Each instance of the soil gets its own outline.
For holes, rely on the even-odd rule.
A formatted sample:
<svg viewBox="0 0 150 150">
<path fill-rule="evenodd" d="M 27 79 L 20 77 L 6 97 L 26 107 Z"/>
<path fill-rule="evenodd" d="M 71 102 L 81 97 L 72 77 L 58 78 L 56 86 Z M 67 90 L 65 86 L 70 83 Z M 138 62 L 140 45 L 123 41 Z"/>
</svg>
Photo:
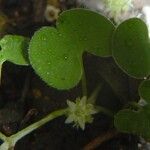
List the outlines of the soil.
<svg viewBox="0 0 150 150">
<path fill-rule="evenodd" d="M 80 84 L 74 88 L 68 91 L 59 91 L 48 86 L 35 74 L 31 67 L 21 67 L 8 62 L 6 62 L 3 67 L 1 88 L 0 93 L 0 130 L 8 136 L 12 134 L 45 116 L 47 114 L 59 108 L 64 108 L 66 105 L 66 99 L 75 100 L 75 98 L 81 96 L 81 86 Z M 84 131 L 72 127 L 72 125 L 64 124 L 65 118 L 63 117 L 54 120 L 20 140 L 16 145 L 15 150 L 78 150 L 82 149 L 86 150 L 90 149 L 101 150 L 137 150 L 138 146 L 139 138 L 132 135 L 120 133 L 115 130 L 113 126 L 113 119 L 103 114 L 96 114 L 93 124 L 87 125 Z M 139 81 L 128 77 L 117 67 L 111 58 L 99 58 L 89 54 L 84 54 L 84 63 L 87 77 L 89 94 L 91 93 L 98 83 L 103 83 L 102 89 L 99 94 L 97 101 L 97 105 L 101 105 L 116 112 L 125 104 L 128 102 L 139 98 L 137 94 L 137 89 Z M 46 9 L 47 4 L 45 0 L 0 0 L 0 10 L 5 16 L 4 21 L 5 27 L 1 34 L 1 37 L 6 34 L 17 34 L 31 37 L 36 30 L 45 25 L 54 26 L 55 24 L 55 19 L 51 22 L 45 19 L 44 13 Z M 48 3 L 61 11 L 68 9 L 73 8 L 78 6 L 75 0 L 47 0 Z"/>
</svg>

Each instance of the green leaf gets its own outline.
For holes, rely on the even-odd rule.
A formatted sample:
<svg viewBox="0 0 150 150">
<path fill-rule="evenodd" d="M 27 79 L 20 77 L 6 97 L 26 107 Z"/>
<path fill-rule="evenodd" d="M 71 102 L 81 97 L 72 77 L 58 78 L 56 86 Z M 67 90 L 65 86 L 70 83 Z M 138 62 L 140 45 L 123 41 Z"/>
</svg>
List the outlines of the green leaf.
<svg viewBox="0 0 150 150">
<path fill-rule="evenodd" d="M 129 109 L 119 111 L 115 116 L 114 120 L 114 124 L 117 129 L 122 132 L 135 134 L 143 137 L 147 139 L 150 139 L 150 105 L 146 105 L 138 111 L 129 110 Z"/>
<path fill-rule="evenodd" d="M 105 17 L 95 12 L 84 9 L 71 9 L 73 10 L 66 11 L 61 14 L 59 18 L 57 23 L 57 27 L 58 31 L 65 35 L 69 38 L 71 39 L 71 44 L 76 44 L 77 48 L 76 52 L 77 51 L 87 51 L 91 53 L 96 55 L 105 57 L 107 56 L 111 56 L 111 41 L 113 33 L 115 29 L 114 25 Z"/>
<path fill-rule="evenodd" d="M 64 36 L 59 34 L 55 28 L 45 27 L 44 27 L 35 33 L 31 41 L 29 49 L 30 49 L 29 54 L 30 61 L 32 66 L 35 70 L 46 83 L 56 88 L 63 89 L 63 88 L 68 89 L 74 85 L 80 80 L 82 72 L 81 58 L 79 58 L 75 52 L 76 52 L 76 46 L 71 44 L 67 37 Z"/>
<path fill-rule="evenodd" d="M 146 80 L 142 82 L 139 88 L 139 93 L 141 97 L 149 103 L 150 101 L 150 80 Z"/>
<path fill-rule="evenodd" d="M 1 47 L 0 56 L 0 62 L 3 63 L 5 61 L 9 61 L 15 64 L 20 65 L 28 65 L 27 52 L 29 40 L 26 38 L 21 36 L 11 35 L 7 35 L 3 37 L 0 41 L 0 49 Z"/>
<path fill-rule="evenodd" d="M 61 14 L 58 20 L 56 28 L 50 27 L 44 27 L 35 33 L 31 40 L 29 48 L 29 58 L 32 66 L 38 75 L 49 85 L 58 89 L 69 89 L 73 87 L 80 81 L 82 74 L 82 55 L 84 51 L 87 51 L 100 56 L 107 56 L 111 55 L 110 46 L 111 37 L 114 27 L 112 23 L 104 17 L 94 12 L 88 10 L 82 9 L 72 9 Z"/>
<path fill-rule="evenodd" d="M 136 78 L 143 78 L 149 75 L 150 75 L 150 46 L 148 34 L 148 30 L 146 24 L 141 20 L 137 18 L 133 18 L 126 21 L 119 25 L 114 34 L 113 39 L 113 56 L 118 65 L 128 74 Z"/>
</svg>

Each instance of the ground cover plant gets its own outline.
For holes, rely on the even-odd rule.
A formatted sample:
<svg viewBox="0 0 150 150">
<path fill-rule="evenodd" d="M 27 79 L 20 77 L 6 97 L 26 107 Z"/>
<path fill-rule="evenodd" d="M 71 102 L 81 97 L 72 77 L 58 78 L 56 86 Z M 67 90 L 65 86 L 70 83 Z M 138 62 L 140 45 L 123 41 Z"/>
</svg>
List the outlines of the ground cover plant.
<svg viewBox="0 0 150 150">
<path fill-rule="evenodd" d="M 77 128 L 86 129 L 86 124 L 93 123 L 94 115 L 98 113 L 103 113 L 111 117 L 113 124 L 113 128 L 115 128 L 121 132 L 129 133 L 141 136 L 146 139 L 150 139 L 150 82 L 149 78 L 150 74 L 150 49 L 147 25 L 140 19 L 134 18 L 127 20 L 117 26 L 112 23 L 112 22 L 102 15 L 86 9 L 71 9 L 60 14 L 56 27 L 43 27 L 35 32 L 31 39 L 17 35 L 5 35 L 0 41 L 0 45 L 1 49 L 0 54 L 1 66 L 5 61 L 9 61 L 15 64 L 28 66 L 31 66 L 37 75 L 49 86 L 59 90 L 69 90 L 78 85 L 81 79 L 82 87 L 82 96 L 80 95 L 74 100 L 66 100 L 67 106 L 66 108 L 54 111 L 42 119 L 36 122 L 8 137 L 1 133 L 0 138 L 4 141 L 0 148 L 2 149 L 14 149 L 16 144 L 21 138 L 50 121 L 56 118 L 64 115 L 66 118 L 65 123 L 72 123 L 73 126 Z M 84 59 L 83 55 L 85 52 L 99 57 L 103 57 L 103 59 L 108 59 L 105 57 L 112 57 L 118 67 L 128 76 L 139 80 L 138 93 L 141 98 L 126 102 L 118 112 L 113 112 L 106 108 L 96 104 L 97 97 L 101 89 L 101 83 L 98 83 L 96 88 L 89 92 L 86 78 L 88 75 L 85 71 L 83 63 Z M 120 81 L 119 77 L 115 78 Z"/>
</svg>

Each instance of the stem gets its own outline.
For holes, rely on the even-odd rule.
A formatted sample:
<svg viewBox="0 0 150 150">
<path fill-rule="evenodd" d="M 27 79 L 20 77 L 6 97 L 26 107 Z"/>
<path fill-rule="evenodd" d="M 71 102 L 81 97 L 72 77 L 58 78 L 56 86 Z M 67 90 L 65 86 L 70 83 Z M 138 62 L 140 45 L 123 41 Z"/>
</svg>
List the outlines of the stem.
<svg viewBox="0 0 150 150">
<path fill-rule="evenodd" d="M 1 133 L 0 134 L 0 138 L 5 142 L 0 146 L 0 150 L 9 150 L 14 148 L 16 143 L 22 138 L 33 131 L 39 128 L 43 125 L 52 120 L 63 115 L 65 115 L 68 109 L 66 108 L 67 109 L 63 109 L 57 110 L 51 113 L 44 118 L 32 124 L 24 129 L 9 137 L 7 137 Z"/>
<path fill-rule="evenodd" d="M 68 109 L 60 109 L 62 110 L 58 110 L 51 113 L 44 118 L 39 121 L 34 123 L 22 130 L 15 134 L 10 137 L 14 139 L 15 139 L 16 142 L 22 138 L 23 137 L 35 130 L 39 128 L 43 125 L 52 120 L 56 118 L 66 114 L 67 110 Z"/>
<path fill-rule="evenodd" d="M 92 104 L 95 104 L 98 94 L 102 87 L 102 84 L 97 87 L 95 89 L 92 93 L 90 97 L 88 98 L 88 102 Z"/>
<path fill-rule="evenodd" d="M 87 97 L 88 96 L 87 93 L 88 93 L 87 90 L 87 83 L 86 78 L 85 71 L 83 63 L 82 64 L 82 71 L 83 69 L 82 78 L 82 95 Z M 83 61 L 82 60 L 82 62 L 83 62 Z"/>
<path fill-rule="evenodd" d="M 114 113 L 106 108 L 105 108 L 101 106 L 98 106 L 96 107 L 99 113 L 101 112 L 113 118 L 114 117 Z"/>
</svg>

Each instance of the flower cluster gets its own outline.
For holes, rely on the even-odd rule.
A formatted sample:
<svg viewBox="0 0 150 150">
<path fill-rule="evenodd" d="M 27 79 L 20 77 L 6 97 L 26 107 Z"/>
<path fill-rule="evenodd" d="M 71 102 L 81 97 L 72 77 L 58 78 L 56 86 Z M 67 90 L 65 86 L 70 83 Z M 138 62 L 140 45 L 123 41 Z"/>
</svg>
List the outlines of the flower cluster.
<svg viewBox="0 0 150 150">
<path fill-rule="evenodd" d="M 103 0 L 105 4 L 106 6 L 107 4 L 107 8 L 111 11 L 112 15 L 118 15 L 116 14 L 121 13 L 121 11 L 128 11 L 129 9 L 132 5 L 132 0 Z"/>
<path fill-rule="evenodd" d="M 77 98 L 75 102 L 69 101 L 69 100 L 67 101 L 68 107 L 67 118 L 65 122 L 66 123 L 74 123 L 74 126 L 78 128 L 80 127 L 80 128 L 84 130 L 86 122 L 87 123 L 92 123 L 93 119 L 93 116 L 92 115 L 97 113 L 97 111 L 93 104 L 88 103 L 88 101 L 86 97 L 85 96 L 80 99 L 81 98 Z"/>
</svg>

